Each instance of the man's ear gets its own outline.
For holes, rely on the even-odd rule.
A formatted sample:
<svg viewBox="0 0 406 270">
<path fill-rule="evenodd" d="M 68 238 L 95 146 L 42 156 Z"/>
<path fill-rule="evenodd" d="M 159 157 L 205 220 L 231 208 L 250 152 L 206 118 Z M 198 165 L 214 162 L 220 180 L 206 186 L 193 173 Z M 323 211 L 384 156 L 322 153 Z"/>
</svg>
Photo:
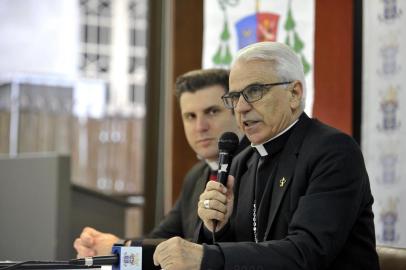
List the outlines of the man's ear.
<svg viewBox="0 0 406 270">
<path fill-rule="evenodd" d="M 303 94 L 303 90 L 302 83 L 299 81 L 294 81 L 293 83 L 293 87 L 290 92 L 291 92 L 290 102 L 292 111 L 293 110 L 295 110 L 300 107 L 301 102 Z"/>
</svg>

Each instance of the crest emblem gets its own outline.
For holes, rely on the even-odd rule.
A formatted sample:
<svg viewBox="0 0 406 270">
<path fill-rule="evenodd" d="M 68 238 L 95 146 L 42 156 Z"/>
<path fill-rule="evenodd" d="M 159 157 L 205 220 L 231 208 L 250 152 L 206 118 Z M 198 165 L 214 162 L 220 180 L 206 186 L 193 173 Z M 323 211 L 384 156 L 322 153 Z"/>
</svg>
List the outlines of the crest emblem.
<svg viewBox="0 0 406 270">
<path fill-rule="evenodd" d="M 251 44 L 264 41 L 276 41 L 278 37 L 278 30 L 281 14 L 270 12 L 260 12 L 260 0 L 255 0 L 255 11 L 253 14 L 243 17 L 236 22 L 235 26 L 237 41 L 237 49 L 241 49 Z M 218 2 L 223 14 L 223 28 L 220 35 L 220 39 L 218 47 L 212 58 L 212 62 L 215 66 L 222 67 L 228 67 L 231 63 L 233 59 L 233 55 L 231 51 L 230 39 L 233 33 L 230 29 L 232 24 L 228 21 L 228 8 L 232 8 L 238 6 L 240 1 L 238 0 L 230 1 L 218 0 Z M 300 58 L 302 62 L 305 75 L 309 73 L 311 69 L 311 65 L 304 53 L 305 43 L 296 28 L 297 24 L 293 15 L 291 5 L 291 1 L 288 1 L 288 5 L 286 17 L 286 21 L 283 22 L 286 35 L 285 44 L 292 48 Z"/>
<path fill-rule="evenodd" d="M 396 227 L 398 220 L 398 214 L 397 209 L 398 199 L 389 198 L 388 202 L 387 203 L 386 208 L 383 208 L 380 214 L 380 220 L 382 224 L 382 229 L 379 241 L 381 241 L 384 243 L 395 243 L 399 240 L 399 236 L 397 232 Z"/>
<path fill-rule="evenodd" d="M 382 178 L 380 182 L 386 185 L 390 185 L 395 184 L 398 180 L 397 172 L 396 170 L 398 162 L 398 155 L 394 153 L 386 153 L 382 155 L 381 154 L 380 161 L 382 169 Z"/>
<path fill-rule="evenodd" d="M 378 125 L 378 130 L 383 131 L 394 131 L 399 129 L 400 125 L 400 120 L 399 122 L 397 118 L 398 110 L 398 91 L 396 87 L 390 86 L 387 90 L 383 97 L 382 96 L 380 107 L 381 107 L 382 117 L 382 123 Z"/>
<path fill-rule="evenodd" d="M 392 22 L 401 16 L 403 10 L 399 9 L 398 2 L 397 0 L 381 0 L 382 3 L 383 1 L 383 11 L 378 17 L 380 21 L 388 23 Z"/>
<path fill-rule="evenodd" d="M 400 69 L 400 68 L 397 63 L 399 50 L 398 47 L 398 43 L 397 45 L 394 41 L 393 43 L 385 45 L 380 49 L 380 53 L 382 61 L 382 66 L 380 70 L 379 69 L 378 74 L 381 74 L 385 76 L 395 75 Z"/>
</svg>

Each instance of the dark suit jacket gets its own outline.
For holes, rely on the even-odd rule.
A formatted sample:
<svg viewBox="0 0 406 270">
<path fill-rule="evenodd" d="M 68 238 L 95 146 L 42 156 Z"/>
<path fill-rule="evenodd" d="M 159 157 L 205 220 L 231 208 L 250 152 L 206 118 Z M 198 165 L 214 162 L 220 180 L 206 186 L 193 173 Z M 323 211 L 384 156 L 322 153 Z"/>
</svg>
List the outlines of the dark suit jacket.
<svg viewBox="0 0 406 270">
<path fill-rule="evenodd" d="M 234 210 L 230 220 L 228 229 L 224 229 L 222 235 L 217 235 L 218 247 L 206 246 L 202 265 L 209 265 L 220 253 L 224 261 L 224 269 L 273 269 L 324 269 L 345 270 L 358 269 L 372 270 L 379 269 L 378 259 L 375 248 L 375 238 L 372 209 L 373 198 L 371 194 L 369 181 L 360 149 L 352 138 L 315 120 L 308 118 L 306 114 L 302 114 L 282 151 L 273 183 L 268 219 L 265 234 L 266 241 L 257 244 L 253 243 L 252 218 L 253 188 L 256 166 L 253 157 L 255 149 L 248 147 L 235 158 L 230 174 L 236 176 Z M 286 182 L 281 186 L 280 180 L 284 178 Z"/>
<path fill-rule="evenodd" d="M 209 167 L 204 161 L 200 161 L 189 170 L 185 177 L 181 193 L 174 206 L 168 214 L 163 220 L 148 236 L 151 238 L 163 238 L 167 239 L 175 236 L 179 236 L 185 239 L 192 239 L 196 229 L 198 222 L 197 208 L 200 194 L 204 191 L 207 180 L 209 176 Z"/>
</svg>

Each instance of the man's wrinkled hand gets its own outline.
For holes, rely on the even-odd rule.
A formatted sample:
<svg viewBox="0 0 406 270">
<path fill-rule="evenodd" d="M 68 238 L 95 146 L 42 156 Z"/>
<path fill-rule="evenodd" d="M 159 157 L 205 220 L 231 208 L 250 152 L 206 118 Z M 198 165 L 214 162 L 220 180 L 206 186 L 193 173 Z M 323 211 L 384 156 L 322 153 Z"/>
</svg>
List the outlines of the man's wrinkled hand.
<svg viewBox="0 0 406 270">
<path fill-rule="evenodd" d="M 203 246 L 187 241 L 179 237 L 174 237 L 170 239 L 159 244 L 156 248 L 153 256 L 154 264 L 158 266 L 159 264 L 162 269 L 169 270 L 185 270 L 200 269 L 201 264 L 203 256 Z"/>
<path fill-rule="evenodd" d="M 198 216 L 203 222 L 205 226 L 208 230 L 213 231 L 213 220 L 218 220 L 218 224 L 216 228 L 216 231 L 220 230 L 228 221 L 231 214 L 233 210 L 233 206 L 234 194 L 233 195 L 234 177 L 229 175 L 227 183 L 227 188 L 220 183 L 215 181 L 209 181 L 206 185 L 204 192 L 200 196 L 198 206 Z"/>
<path fill-rule="evenodd" d="M 85 227 L 82 232 L 79 238 L 76 238 L 73 245 L 77 253 L 77 258 L 80 258 L 92 256 L 98 256 L 107 255 L 111 254 L 113 244 L 118 242 L 119 238 L 113 234 L 105 233 L 100 232 L 93 228 L 89 227 Z"/>
</svg>

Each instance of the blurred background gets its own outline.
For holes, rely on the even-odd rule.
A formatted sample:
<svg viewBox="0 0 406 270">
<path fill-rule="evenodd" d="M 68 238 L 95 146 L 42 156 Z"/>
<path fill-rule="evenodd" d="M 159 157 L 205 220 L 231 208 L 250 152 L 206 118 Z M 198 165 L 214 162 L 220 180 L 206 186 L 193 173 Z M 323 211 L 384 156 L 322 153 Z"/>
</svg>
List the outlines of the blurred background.
<svg viewBox="0 0 406 270">
<path fill-rule="evenodd" d="M 405 22 L 405 1 L 319 0 L 297 1 L 181 0 L 0 0 L 0 240 L 0 259 L 63 259 L 76 257 L 71 243 L 87 225 L 128 238 L 140 236 L 150 231 L 172 206 L 179 193 L 185 173 L 198 159 L 186 143 L 177 102 L 173 94 L 173 87 L 176 77 L 190 70 L 214 66 L 228 67 L 236 50 L 246 44 L 236 38 L 239 34 L 237 19 L 254 14 L 259 26 L 269 18 L 277 24 L 268 28 L 280 36 L 258 38 L 251 41 L 276 40 L 288 43 L 292 33 L 291 44 L 309 70 L 307 81 L 311 93 L 306 110 L 309 114 L 351 135 L 362 146 L 375 198 L 375 217 L 377 240 L 384 245 L 406 247 L 406 201 L 401 195 L 406 190 L 406 172 L 402 166 L 406 157 L 405 127 L 402 123 L 406 99 L 404 90 L 406 34 L 403 26 Z"/>
</svg>

